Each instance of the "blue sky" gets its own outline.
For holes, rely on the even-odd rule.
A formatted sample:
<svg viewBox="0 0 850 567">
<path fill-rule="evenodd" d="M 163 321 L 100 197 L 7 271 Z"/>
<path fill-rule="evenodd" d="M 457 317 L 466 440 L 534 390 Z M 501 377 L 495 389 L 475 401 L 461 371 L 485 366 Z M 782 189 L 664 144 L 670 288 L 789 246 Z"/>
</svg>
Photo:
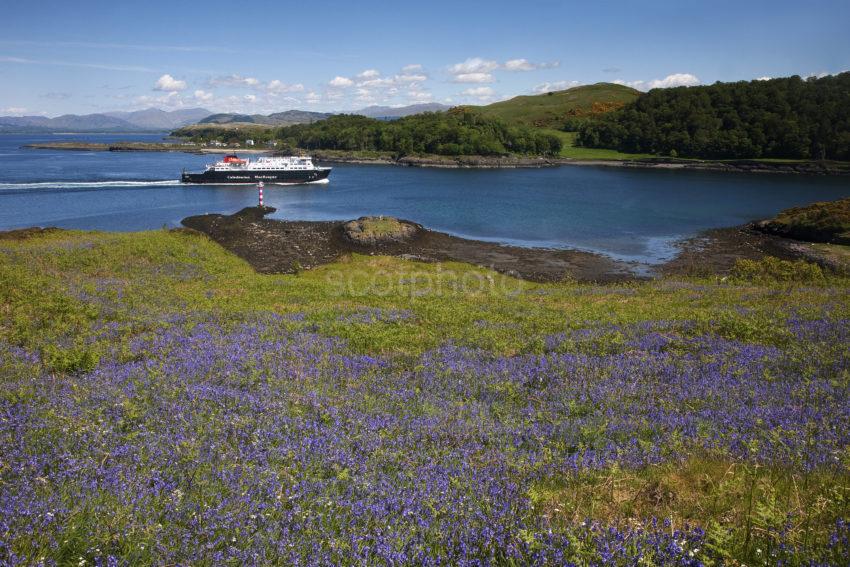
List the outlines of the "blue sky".
<svg viewBox="0 0 850 567">
<path fill-rule="evenodd" d="M 519 95 L 602 81 L 629 83 L 640 89 L 781 76 L 837 73 L 850 68 L 850 0 L 772 1 L 714 1 L 450 2 L 408 3 L 396 2 L 216 2 L 55 2 L 35 0 L 5 4 L 0 30 L 0 114 L 59 114 L 141 109 L 152 106 L 168 109 L 202 106 L 215 111 L 272 112 L 296 108 L 318 110 L 351 110 L 374 104 L 401 105 L 421 102 L 484 103 Z"/>
</svg>

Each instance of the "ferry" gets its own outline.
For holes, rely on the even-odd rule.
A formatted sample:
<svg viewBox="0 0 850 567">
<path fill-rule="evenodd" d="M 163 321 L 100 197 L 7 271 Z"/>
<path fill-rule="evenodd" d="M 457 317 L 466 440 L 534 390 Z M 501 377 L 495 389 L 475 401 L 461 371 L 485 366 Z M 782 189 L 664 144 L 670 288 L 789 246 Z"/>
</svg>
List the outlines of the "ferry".
<svg viewBox="0 0 850 567">
<path fill-rule="evenodd" d="M 260 157 L 255 160 L 241 159 L 235 154 L 225 155 L 222 160 L 206 166 L 205 171 L 198 173 L 183 172 L 181 178 L 182 183 L 201 184 L 246 184 L 255 185 L 259 182 L 276 184 L 326 183 L 332 168 L 315 166 L 310 156 L 284 156 Z"/>
</svg>

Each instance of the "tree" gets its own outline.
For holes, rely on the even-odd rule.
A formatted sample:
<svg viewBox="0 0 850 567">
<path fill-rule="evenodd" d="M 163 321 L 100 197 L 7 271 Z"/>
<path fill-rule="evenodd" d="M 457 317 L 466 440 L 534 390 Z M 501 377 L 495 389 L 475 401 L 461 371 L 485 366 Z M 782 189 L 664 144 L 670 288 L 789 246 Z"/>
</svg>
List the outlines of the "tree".
<svg viewBox="0 0 850 567">
<path fill-rule="evenodd" d="M 621 109 L 580 126 L 577 142 L 581 146 L 608 148 L 629 152 L 675 154 L 685 157 L 720 158 L 779 158 L 850 159 L 847 133 L 850 129 L 850 72 L 832 76 L 803 80 L 796 76 L 766 81 L 723 83 L 700 87 L 685 87 L 653 90 Z"/>
</svg>

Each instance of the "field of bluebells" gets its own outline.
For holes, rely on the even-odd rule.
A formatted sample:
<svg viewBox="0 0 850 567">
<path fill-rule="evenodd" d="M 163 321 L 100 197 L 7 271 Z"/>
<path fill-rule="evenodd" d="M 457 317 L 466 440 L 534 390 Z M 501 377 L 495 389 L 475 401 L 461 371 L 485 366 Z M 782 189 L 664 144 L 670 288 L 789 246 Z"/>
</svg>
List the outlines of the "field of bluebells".
<svg viewBox="0 0 850 567">
<path fill-rule="evenodd" d="M 20 240 L 0 240 L 0 564 L 89 565 L 848 565 L 850 554 L 850 281 L 805 265 L 751 264 L 729 278 L 662 280 L 625 285 L 531 284 L 460 264 L 429 265 L 388 258 L 357 257 L 294 276 L 262 276 L 202 237 L 175 230 L 134 234 L 55 232 Z"/>
</svg>

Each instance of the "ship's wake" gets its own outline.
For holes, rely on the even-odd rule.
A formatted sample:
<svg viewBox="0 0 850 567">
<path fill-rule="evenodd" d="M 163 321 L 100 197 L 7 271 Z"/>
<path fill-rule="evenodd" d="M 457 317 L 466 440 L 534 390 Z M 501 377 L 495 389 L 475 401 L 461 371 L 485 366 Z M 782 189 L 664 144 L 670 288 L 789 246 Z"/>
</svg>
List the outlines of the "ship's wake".
<svg viewBox="0 0 850 567">
<path fill-rule="evenodd" d="M 309 185 L 320 185 L 327 184 L 330 182 L 329 178 L 319 179 L 320 180 L 311 181 L 303 182 L 305 181 L 288 183 L 282 182 L 271 182 L 266 185 L 273 186 L 286 186 Z"/>
<path fill-rule="evenodd" d="M 225 187 L 231 185 L 226 183 L 200 184 L 184 183 L 177 179 L 171 180 L 121 180 L 99 181 L 55 181 L 12 183 L 0 183 L 0 193 L 14 193 L 28 191 L 86 191 L 115 188 L 133 188 L 179 186 L 218 186 Z M 308 182 L 286 183 L 267 183 L 266 187 L 281 186 L 311 185 L 316 184 L 322 185 L 329 183 L 329 178 Z M 256 183 L 237 184 L 243 186 L 256 186 Z"/>
<path fill-rule="evenodd" d="M 179 180 L 176 179 L 172 180 L 154 180 L 150 181 L 138 180 L 91 181 L 54 181 L 19 183 L 0 183 L 0 191 L 7 191 L 11 192 L 25 190 L 53 190 L 57 189 L 74 190 L 132 187 L 167 186 L 175 186 L 181 184 Z"/>
</svg>

